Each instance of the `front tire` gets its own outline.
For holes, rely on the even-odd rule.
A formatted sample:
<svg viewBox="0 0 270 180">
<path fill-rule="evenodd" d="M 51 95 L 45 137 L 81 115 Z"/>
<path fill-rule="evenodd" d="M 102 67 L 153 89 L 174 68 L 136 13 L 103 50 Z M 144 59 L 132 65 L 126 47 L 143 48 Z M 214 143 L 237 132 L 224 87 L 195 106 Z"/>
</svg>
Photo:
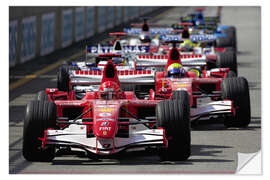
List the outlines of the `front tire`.
<svg viewBox="0 0 270 180">
<path fill-rule="evenodd" d="M 57 88 L 61 91 L 63 91 L 68 92 L 69 90 L 69 65 L 64 64 L 61 66 L 60 67 L 57 73 Z"/>
<path fill-rule="evenodd" d="M 187 94 L 181 96 L 178 100 L 171 100 L 161 101 L 157 106 L 157 123 L 158 127 L 161 127 L 165 129 L 166 135 L 168 139 L 168 148 L 160 148 L 159 155 L 162 161 L 170 160 L 177 161 L 181 161 L 186 160 L 190 157 L 191 151 L 190 125 L 190 115 L 189 98 Z"/>
<path fill-rule="evenodd" d="M 54 159 L 55 155 L 55 147 L 51 145 L 46 147 L 43 149 L 41 148 L 42 142 L 37 138 L 45 136 L 44 135 L 44 130 L 48 129 L 49 128 L 55 128 L 56 126 L 56 119 L 57 107 L 54 102 L 44 101 L 32 101 L 27 104 L 24 121 L 23 140 L 23 154 L 24 158 L 28 161 L 51 161 Z"/>
<path fill-rule="evenodd" d="M 228 68 L 232 71 L 234 71 L 237 76 L 237 57 L 235 53 L 231 52 L 225 52 L 223 53 L 217 53 L 217 57 L 216 66 L 219 68 Z"/>
<path fill-rule="evenodd" d="M 44 90 L 40 91 L 36 94 L 35 100 L 40 101 L 49 101 L 48 96 Z"/>
<path fill-rule="evenodd" d="M 236 117 L 232 116 L 225 117 L 224 124 L 227 127 L 245 127 L 249 125 L 251 117 L 250 108 L 250 100 L 248 83 L 246 79 L 242 77 L 238 77 L 236 78 L 232 78 L 224 79 L 221 84 L 222 94 L 222 98 L 232 100 L 235 108 L 235 116 Z"/>
</svg>

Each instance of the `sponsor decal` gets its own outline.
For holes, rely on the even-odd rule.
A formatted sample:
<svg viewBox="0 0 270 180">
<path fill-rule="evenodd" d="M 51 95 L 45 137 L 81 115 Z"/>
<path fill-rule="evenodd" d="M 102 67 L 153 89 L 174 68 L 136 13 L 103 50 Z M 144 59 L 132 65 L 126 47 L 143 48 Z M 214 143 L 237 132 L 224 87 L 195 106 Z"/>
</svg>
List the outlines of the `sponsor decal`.
<svg viewBox="0 0 270 180">
<path fill-rule="evenodd" d="M 114 119 L 108 118 L 100 118 L 95 120 L 99 121 L 114 121 Z"/>
<path fill-rule="evenodd" d="M 175 90 L 179 91 L 182 90 L 187 91 L 187 88 L 178 88 Z"/>
<path fill-rule="evenodd" d="M 99 131 L 110 131 L 111 129 L 111 127 L 99 127 Z"/>
<path fill-rule="evenodd" d="M 108 117 L 112 116 L 112 114 L 107 112 L 102 112 L 104 113 L 99 113 L 99 116 L 102 117 Z"/>
<path fill-rule="evenodd" d="M 51 92 L 49 93 L 52 93 L 56 91 L 56 89 L 55 88 L 51 88 L 49 91 Z"/>
<path fill-rule="evenodd" d="M 69 101 L 61 103 L 61 105 L 81 105 L 81 102 L 78 102 Z"/>
<path fill-rule="evenodd" d="M 98 111 L 101 112 L 111 112 L 115 109 L 113 108 L 98 108 Z"/>
<path fill-rule="evenodd" d="M 145 53 L 149 52 L 150 46 L 122 46 L 123 51 L 127 53 L 130 52 L 136 52 Z M 88 52 L 91 53 L 109 53 L 113 52 L 113 46 L 100 46 L 100 48 L 97 46 L 88 46 Z"/>
<path fill-rule="evenodd" d="M 99 105 L 96 107 L 103 108 L 107 108 L 111 107 L 111 108 L 116 106 L 114 105 Z"/>
<path fill-rule="evenodd" d="M 109 124 L 108 122 L 103 122 L 102 121 L 101 126 L 105 126 Z"/>
<path fill-rule="evenodd" d="M 107 135 L 107 131 L 103 131 L 103 135 Z"/>
<path fill-rule="evenodd" d="M 109 106 L 117 104 L 119 104 L 119 102 L 117 101 L 107 101 L 99 100 L 95 102 L 95 104 L 100 105 Z"/>
<path fill-rule="evenodd" d="M 187 85 L 189 84 L 174 84 L 175 86 L 180 88 L 185 87 L 189 86 Z"/>
</svg>

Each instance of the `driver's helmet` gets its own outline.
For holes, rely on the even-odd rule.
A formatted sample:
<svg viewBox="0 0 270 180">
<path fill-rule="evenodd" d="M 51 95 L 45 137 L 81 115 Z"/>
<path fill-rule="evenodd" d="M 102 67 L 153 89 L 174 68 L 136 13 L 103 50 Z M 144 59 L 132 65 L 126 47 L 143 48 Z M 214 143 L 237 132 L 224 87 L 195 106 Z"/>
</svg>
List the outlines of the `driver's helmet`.
<svg viewBox="0 0 270 180">
<path fill-rule="evenodd" d="M 176 78 L 180 78 L 185 76 L 185 71 L 182 66 L 182 65 L 178 63 L 174 63 L 170 65 L 167 70 L 168 74 L 168 77 Z"/>
<path fill-rule="evenodd" d="M 180 44 L 180 48 L 181 48 L 185 51 L 192 51 L 194 46 L 195 45 L 191 42 L 193 41 L 188 40 L 184 40 L 184 42 Z"/>
<path fill-rule="evenodd" d="M 121 64 L 119 65 L 126 65 L 127 61 L 126 62 L 126 58 L 120 57 L 113 57 L 112 60 L 113 64 L 117 65 Z"/>
<path fill-rule="evenodd" d="M 149 35 L 147 34 L 141 34 L 139 37 L 139 38 L 142 44 L 143 43 L 150 43 L 151 41 L 151 39 Z"/>
<path fill-rule="evenodd" d="M 99 89 L 99 94 L 101 99 L 108 100 L 116 99 L 119 98 L 119 93 L 120 95 L 121 90 L 118 84 L 112 81 L 105 81 L 107 82 L 102 83 Z"/>
</svg>

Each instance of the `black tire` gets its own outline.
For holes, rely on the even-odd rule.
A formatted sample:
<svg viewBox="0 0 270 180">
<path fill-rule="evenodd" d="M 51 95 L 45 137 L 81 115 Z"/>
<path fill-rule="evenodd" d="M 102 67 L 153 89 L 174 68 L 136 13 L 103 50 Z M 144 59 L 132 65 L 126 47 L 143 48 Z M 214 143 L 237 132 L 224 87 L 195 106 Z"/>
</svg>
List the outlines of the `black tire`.
<svg viewBox="0 0 270 180">
<path fill-rule="evenodd" d="M 122 91 L 131 91 L 135 92 L 136 86 L 132 84 L 121 84 L 121 87 Z"/>
<path fill-rule="evenodd" d="M 179 90 L 181 91 L 173 91 L 172 94 L 172 99 L 175 100 L 182 99 L 183 97 L 187 98 L 185 97 L 189 97 L 188 92 L 183 90 Z"/>
<path fill-rule="evenodd" d="M 24 125 L 23 136 L 23 155 L 26 160 L 31 161 L 51 161 L 54 159 L 55 155 L 55 147 L 53 146 L 48 146 L 43 149 L 41 148 L 42 142 L 37 138 L 45 136 L 44 135 L 44 130 L 50 128 L 55 128 L 56 126 L 56 119 L 57 107 L 54 102 L 44 101 L 32 101 L 27 104 L 27 105 L 25 113 Z"/>
<path fill-rule="evenodd" d="M 216 40 L 215 46 L 220 48 L 223 47 L 228 47 L 233 46 L 233 42 L 228 38 L 224 37 L 218 37 Z"/>
<path fill-rule="evenodd" d="M 229 71 L 226 77 L 226 78 L 230 78 L 237 77 L 236 73 L 233 71 Z"/>
<path fill-rule="evenodd" d="M 64 64 L 61 66 L 60 67 L 57 73 L 57 87 L 59 91 L 63 91 L 68 92 L 69 90 L 69 66 L 65 64 Z"/>
<path fill-rule="evenodd" d="M 230 70 L 235 72 L 236 76 L 237 74 L 237 57 L 235 53 L 231 52 L 225 52 L 223 53 L 217 53 L 216 67 L 217 66 L 219 68 L 230 68 Z"/>
<path fill-rule="evenodd" d="M 189 98 L 187 93 L 182 93 L 180 98 L 176 100 L 170 100 L 162 101 L 158 104 L 156 109 L 157 119 L 157 126 L 165 129 L 166 135 L 168 139 L 168 148 L 160 148 L 159 155 L 162 161 L 170 160 L 175 161 L 181 161 L 186 160 L 190 157 L 191 151 L 190 125 L 190 115 Z"/>
<path fill-rule="evenodd" d="M 236 78 L 232 78 L 224 79 L 221 84 L 222 94 L 222 98 L 224 99 L 228 99 L 233 101 L 234 107 L 236 107 L 235 117 L 233 116 L 227 116 L 224 121 L 224 125 L 227 127 L 245 127 L 249 125 L 251 116 L 250 109 L 250 103 L 249 88 L 248 83 L 246 79 L 242 77 L 238 77 Z"/>
<path fill-rule="evenodd" d="M 44 90 L 40 91 L 36 94 L 35 100 L 40 101 L 49 101 L 48 96 Z"/>
<path fill-rule="evenodd" d="M 225 52 L 229 52 L 236 53 L 236 49 L 233 47 L 226 47 L 225 50 Z"/>
<path fill-rule="evenodd" d="M 232 46 L 235 50 L 237 53 L 237 39 L 236 28 L 234 26 L 230 26 L 230 27 L 222 31 L 226 34 L 226 35 L 229 40 L 230 41 L 231 41 Z"/>
</svg>

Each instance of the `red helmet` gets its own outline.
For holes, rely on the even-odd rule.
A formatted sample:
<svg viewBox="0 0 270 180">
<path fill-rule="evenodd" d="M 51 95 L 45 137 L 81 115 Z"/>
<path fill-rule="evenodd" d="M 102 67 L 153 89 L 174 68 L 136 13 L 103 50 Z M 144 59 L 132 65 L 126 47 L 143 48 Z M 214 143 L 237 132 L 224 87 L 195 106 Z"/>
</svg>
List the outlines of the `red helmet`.
<svg viewBox="0 0 270 180">
<path fill-rule="evenodd" d="M 118 84 L 112 81 L 107 81 L 102 83 L 99 89 L 100 98 L 107 100 L 116 99 L 118 98 L 121 91 L 121 90 Z"/>
</svg>

